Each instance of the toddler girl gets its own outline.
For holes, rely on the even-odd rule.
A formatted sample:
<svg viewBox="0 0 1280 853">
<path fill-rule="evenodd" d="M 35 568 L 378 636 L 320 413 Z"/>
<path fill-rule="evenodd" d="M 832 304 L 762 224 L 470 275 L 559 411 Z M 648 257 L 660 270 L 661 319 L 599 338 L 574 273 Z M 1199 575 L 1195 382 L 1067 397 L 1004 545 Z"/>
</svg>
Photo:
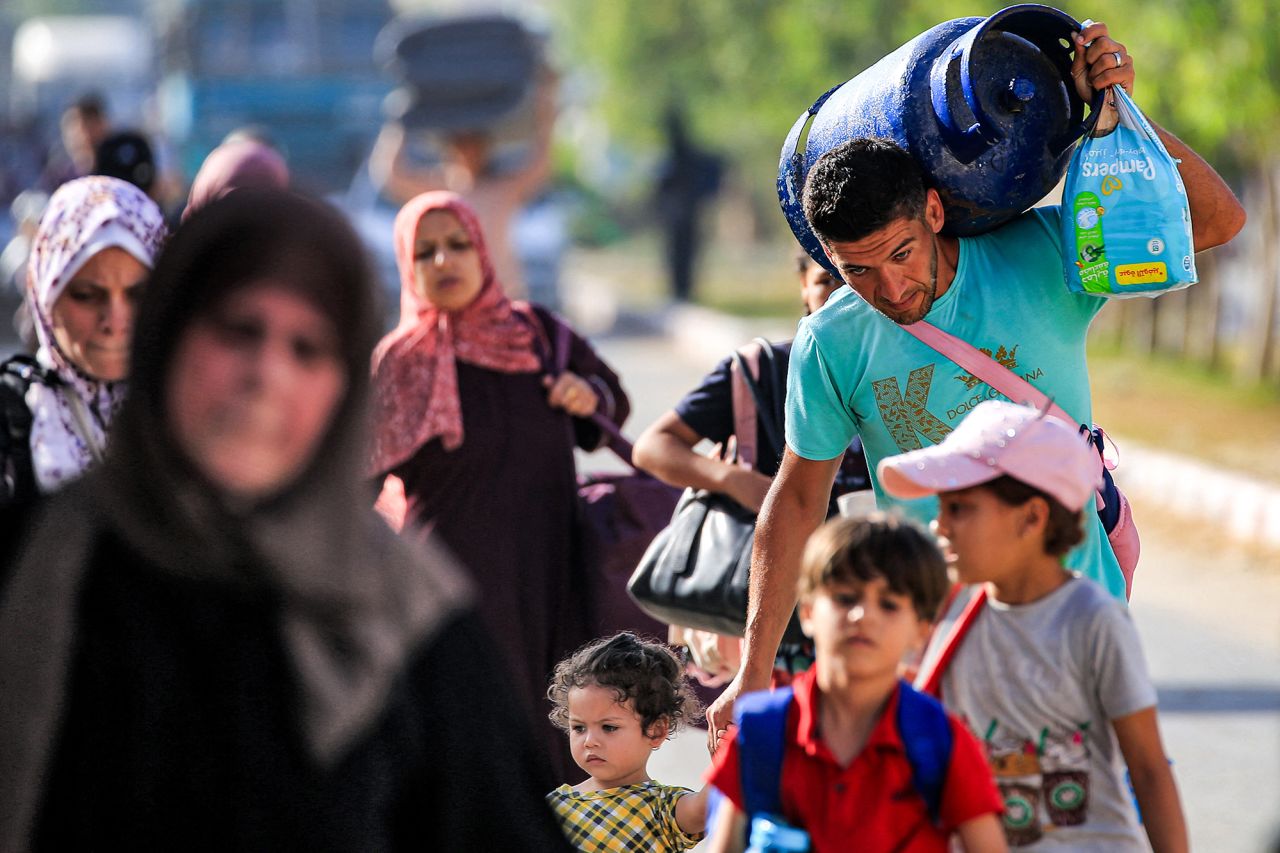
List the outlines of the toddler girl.
<svg viewBox="0 0 1280 853">
<path fill-rule="evenodd" d="M 572 758 L 589 777 L 575 786 L 562 785 L 547 796 L 569 841 L 581 851 L 677 851 L 692 848 L 702 837 L 705 824 L 706 788 L 696 793 L 686 788 L 658 784 L 647 773 L 648 757 L 686 721 L 697 718 L 701 709 L 674 654 L 660 643 L 642 640 L 628 632 L 590 643 L 556 666 L 548 695 L 554 707 L 549 716 L 554 724 L 568 732 Z"/>
</svg>

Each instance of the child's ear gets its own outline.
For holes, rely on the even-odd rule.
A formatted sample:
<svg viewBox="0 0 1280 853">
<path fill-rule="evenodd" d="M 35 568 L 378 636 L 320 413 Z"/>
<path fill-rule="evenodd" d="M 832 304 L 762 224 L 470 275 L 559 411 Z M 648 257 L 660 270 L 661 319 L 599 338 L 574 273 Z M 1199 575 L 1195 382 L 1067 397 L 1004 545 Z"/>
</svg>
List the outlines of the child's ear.
<svg viewBox="0 0 1280 853">
<path fill-rule="evenodd" d="M 912 645 L 912 652 L 923 652 L 933 629 L 933 622 L 928 618 L 917 616 L 917 633 Z"/>
<path fill-rule="evenodd" d="M 1047 526 L 1050 512 L 1048 504 L 1043 498 L 1036 496 L 1028 500 L 1023 506 L 1023 515 L 1021 532 L 1024 536 L 1029 533 L 1034 533 L 1042 536 Z"/>
<path fill-rule="evenodd" d="M 813 631 L 810 624 L 811 620 L 813 605 L 813 596 L 811 592 L 800 597 L 797 606 L 797 613 L 803 634 L 807 637 L 813 638 Z"/>
<path fill-rule="evenodd" d="M 658 748 L 662 743 L 666 741 L 670 733 L 670 720 L 666 717 L 662 717 L 651 726 L 646 734 L 654 749 Z"/>
</svg>

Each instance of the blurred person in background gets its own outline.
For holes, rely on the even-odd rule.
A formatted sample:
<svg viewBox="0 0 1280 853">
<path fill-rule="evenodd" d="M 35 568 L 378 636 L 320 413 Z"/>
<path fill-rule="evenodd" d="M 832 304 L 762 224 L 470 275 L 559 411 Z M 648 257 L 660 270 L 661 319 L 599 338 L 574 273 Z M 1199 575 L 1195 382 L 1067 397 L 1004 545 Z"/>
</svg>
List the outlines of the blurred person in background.
<svg viewBox="0 0 1280 853">
<path fill-rule="evenodd" d="M 574 447 L 595 450 L 605 438 L 593 415 L 622 425 L 630 405 L 615 373 L 585 341 L 542 307 L 510 301 L 504 292 L 475 213 L 459 195 L 435 191 L 418 197 L 402 208 L 395 221 L 394 242 L 402 289 L 400 325 L 381 341 L 374 355 L 374 439 L 370 475 L 390 493 L 402 489 L 404 530 L 413 540 L 437 535 L 468 568 L 479 591 L 479 611 L 505 654 L 526 712 L 555 761 L 554 772 L 563 779 L 574 767 L 565 740 L 541 713 L 549 674 L 558 662 L 588 639 L 588 600 L 576 546 L 577 489 Z M 565 371 L 554 377 L 549 363 L 567 363 Z"/>
<path fill-rule="evenodd" d="M 636 465 L 671 485 L 722 492 L 754 512 L 758 512 L 782 458 L 783 448 L 773 446 L 761 412 L 757 412 L 758 465 L 754 470 L 716 457 L 697 453 L 693 448 L 705 439 L 726 447 L 734 432 L 731 370 L 734 357 L 728 356 L 673 408 L 643 432 L 634 445 Z M 796 250 L 795 263 L 806 317 L 817 311 L 842 284 L 801 250 Z M 841 466 L 833 496 L 870 487 L 868 471 L 856 438 Z M 764 400 L 780 406 L 786 388 L 772 388 L 767 375 L 761 375 L 760 388 Z M 784 377 L 792 342 L 781 341 L 772 345 Z"/>
<path fill-rule="evenodd" d="M 136 131 L 126 130 L 110 134 L 96 146 L 94 162 L 91 173 L 120 179 L 132 184 L 154 199 L 153 189 L 157 181 L 157 168 L 151 145 L 143 135 Z"/>
<path fill-rule="evenodd" d="M 664 239 L 671 296 L 676 301 L 689 301 L 692 297 L 695 282 L 697 257 L 701 247 L 701 209 L 719 190 L 721 175 L 721 163 L 718 157 L 696 145 L 689 134 L 683 110 L 675 104 L 667 109 L 665 120 L 668 151 L 659 173 L 655 204 Z"/>
<path fill-rule="evenodd" d="M 96 92 L 88 92 L 81 95 L 64 110 L 60 120 L 60 144 L 49 153 L 41 176 L 40 187 L 50 194 L 66 182 L 92 173 L 97 146 L 107 137 L 111 128 L 105 101 L 102 95 Z"/>
<path fill-rule="evenodd" d="M 130 368 L 129 350 L 137 306 L 151 266 L 166 233 L 160 209 L 139 188 L 115 178 L 91 176 L 70 181 L 53 194 L 35 235 L 27 267 L 26 298 L 37 346 L 34 357 L 12 356 L 0 366 L 0 469 L 3 473 L 0 503 L 26 499 L 55 490 L 77 477 L 102 458 L 112 422 L 123 401 Z"/>
<path fill-rule="evenodd" d="M 534 88 L 533 128 L 527 152 L 519 164 L 504 168 L 493 160 L 494 141 L 488 130 L 479 129 L 450 132 L 444 135 L 442 158 L 438 164 L 418 165 L 409 158 L 409 132 L 401 121 L 388 121 L 379 133 L 369 163 L 371 181 L 392 201 L 400 206 L 421 193 L 444 189 L 462 195 L 476 212 L 487 238 L 498 278 L 508 296 L 519 298 L 527 294 L 522 266 L 516 253 L 511 234 L 512 219 L 543 189 L 550 173 L 551 138 L 556 114 L 557 77 L 551 69 L 543 65 Z"/>
<path fill-rule="evenodd" d="M 193 180 L 186 207 L 181 215 L 184 220 L 196 210 L 238 188 L 250 187 L 284 189 L 289 186 L 290 174 L 285 158 L 270 144 L 262 138 L 249 135 L 247 131 L 242 134 L 233 133 L 207 156 Z"/>
<path fill-rule="evenodd" d="M 10 214 L 14 224 L 14 234 L 0 254 L 0 287 L 5 290 L 2 304 L 14 306 L 13 327 L 25 352 L 34 354 L 38 345 L 30 312 L 25 299 L 27 265 L 31 247 L 41 219 L 49 201 L 49 194 L 37 189 L 30 189 L 17 194 L 10 206 Z"/>
<path fill-rule="evenodd" d="M 0 513 L 0 840 L 3 851 L 115 849 L 162 850 L 565 850 L 542 793 L 551 785 L 472 604 L 471 586 L 438 549 L 400 541 L 367 506 L 362 477 L 369 356 L 380 316 L 359 242 L 339 214 L 321 203 L 284 193 L 245 189 L 213 203 L 184 222 L 157 262 L 135 335 L 133 382 L 104 466 L 43 503 Z"/>
</svg>

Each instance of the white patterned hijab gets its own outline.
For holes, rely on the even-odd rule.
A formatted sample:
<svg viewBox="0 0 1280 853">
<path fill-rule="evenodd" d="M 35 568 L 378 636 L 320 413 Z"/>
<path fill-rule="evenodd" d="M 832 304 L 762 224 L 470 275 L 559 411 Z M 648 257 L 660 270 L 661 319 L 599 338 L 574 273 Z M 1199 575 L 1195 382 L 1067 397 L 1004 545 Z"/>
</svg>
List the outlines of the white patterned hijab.
<svg viewBox="0 0 1280 853">
<path fill-rule="evenodd" d="M 96 254 L 108 248 L 122 248 L 150 269 L 166 233 L 162 212 L 142 191 L 127 182 L 103 176 L 90 176 L 64 183 L 53 195 L 39 225 L 28 263 L 26 288 L 39 345 L 36 355 L 50 382 L 32 382 L 25 399 L 32 413 L 31 456 L 37 485 L 44 494 L 79 476 L 102 455 L 111 421 L 124 399 L 124 382 L 105 382 L 87 374 L 63 352 L 53 337 L 52 308 L 76 273 Z"/>
</svg>

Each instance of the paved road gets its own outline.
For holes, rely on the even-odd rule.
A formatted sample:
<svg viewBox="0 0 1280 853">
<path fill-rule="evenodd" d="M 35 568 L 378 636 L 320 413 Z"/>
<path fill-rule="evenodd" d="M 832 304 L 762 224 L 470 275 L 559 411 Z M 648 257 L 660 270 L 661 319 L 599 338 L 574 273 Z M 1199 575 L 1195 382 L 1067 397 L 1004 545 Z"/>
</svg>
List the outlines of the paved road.
<svg viewBox="0 0 1280 853">
<path fill-rule="evenodd" d="M 1169 754 L 1173 757 L 1195 850 L 1228 853 L 1264 850 L 1280 830 L 1280 565 L 1274 556 L 1252 555 L 1217 541 L 1211 532 L 1143 517 L 1140 505 L 1136 511 L 1144 537 L 1144 552 L 1135 587 L 1133 611 L 1161 698 L 1161 723 Z M 637 408 L 626 430 L 632 437 L 678 399 L 711 365 L 686 358 L 659 335 L 611 335 L 596 339 L 599 348 L 620 373 Z M 694 785 L 707 762 L 702 732 L 695 730 L 659 750 L 650 769 L 662 781 Z M 610 464 L 588 456 L 586 466 Z"/>
</svg>

